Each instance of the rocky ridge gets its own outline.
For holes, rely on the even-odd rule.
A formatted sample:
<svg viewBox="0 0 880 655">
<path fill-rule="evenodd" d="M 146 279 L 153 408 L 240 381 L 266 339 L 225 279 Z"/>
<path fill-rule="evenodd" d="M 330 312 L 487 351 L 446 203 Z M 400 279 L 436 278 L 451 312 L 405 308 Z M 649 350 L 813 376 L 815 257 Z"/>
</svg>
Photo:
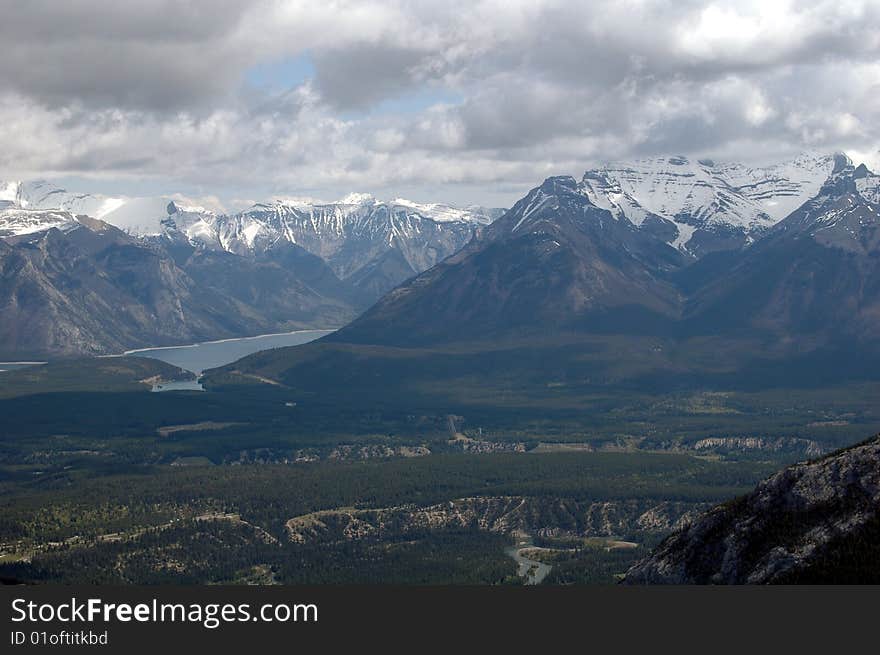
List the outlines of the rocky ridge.
<svg viewBox="0 0 880 655">
<path fill-rule="evenodd" d="M 794 465 L 760 483 L 751 494 L 712 509 L 672 534 L 647 558 L 630 569 L 625 578 L 627 584 L 755 584 L 805 582 L 820 583 L 876 583 L 880 578 L 880 552 L 876 538 L 880 532 L 880 439 L 880 435 L 868 441 L 817 460 Z"/>
</svg>

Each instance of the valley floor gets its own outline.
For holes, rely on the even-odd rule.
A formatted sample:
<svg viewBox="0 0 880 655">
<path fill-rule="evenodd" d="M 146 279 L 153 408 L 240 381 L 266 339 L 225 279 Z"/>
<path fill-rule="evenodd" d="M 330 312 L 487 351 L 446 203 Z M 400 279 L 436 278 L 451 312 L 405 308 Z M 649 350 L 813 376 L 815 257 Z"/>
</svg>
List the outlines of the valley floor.
<svg viewBox="0 0 880 655">
<path fill-rule="evenodd" d="M 757 482 L 789 462 L 814 457 L 859 440 L 880 427 L 874 401 L 878 388 L 869 383 L 841 388 L 755 392 L 709 390 L 670 394 L 597 391 L 578 396 L 579 408 L 473 404 L 344 404 L 269 384 L 201 392 L 149 393 L 149 380 L 179 376 L 179 369 L 144 357 L 63 362 L 0 375 L 0 576 L 7 580 L 50 583 L 222 583 L 267 584 L 363 582 L 422 584 L 611 584 L 674 528 L 709 506 L 745 494 Z"/>
</svg>

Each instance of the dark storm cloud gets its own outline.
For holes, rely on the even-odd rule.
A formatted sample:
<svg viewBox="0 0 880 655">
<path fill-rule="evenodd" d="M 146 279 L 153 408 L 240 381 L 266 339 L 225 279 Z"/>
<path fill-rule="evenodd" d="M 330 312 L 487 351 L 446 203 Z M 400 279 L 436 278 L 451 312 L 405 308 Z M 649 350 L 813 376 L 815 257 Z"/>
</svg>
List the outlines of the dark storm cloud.
<svg viewBox="0 0 880 655">
<path fill-rule="evenodd" d="M 103 40 L 117 39 L 121 40 L 142 39 L 153 41 L 171 41 L 181 39 L 208 39 L 228 30 L 236 25 L 247 2 L 228 0 L 214 0 L 210 2 L 183 2 L 172 0 L 142 0 L 138 2 L 121 2 L 117 0 L 74 0 L 70 2 L 59 2 L 55 0 L 29 0 L 25 2 L 4 2 L 4 15 L 7 19 L 0 26 L 0 34 L 7 38 L 46 40 L 62 40 L 88 38 Z"/>
<path fill-rule="evenodd" d="M 342 49 L 332 49 L 316 54 L 314 60 L 316 71 L 316 89 L 329 104 L 342 110 L 362 109 L 400 93 L 417 83 L 418 74 L 416 68 L 425 55 L 417 50 L 380 44 L 364 44 L 359 46 Z"/>
<path fill-rule="evenodd" d="M 236 51 L 235 37 L 248 2 L 175 2 L 171 0 L 54 2 L 47 0 L 7 3 L 0 26 L 4 54 L 0 59 L 0 77 L 6 90 L 13 90 L 56 107 L 78 101 L 91 106 L 167 110 L 213 101 L 230 90 L 247 64 L 248 56 Z"/>
</svg>

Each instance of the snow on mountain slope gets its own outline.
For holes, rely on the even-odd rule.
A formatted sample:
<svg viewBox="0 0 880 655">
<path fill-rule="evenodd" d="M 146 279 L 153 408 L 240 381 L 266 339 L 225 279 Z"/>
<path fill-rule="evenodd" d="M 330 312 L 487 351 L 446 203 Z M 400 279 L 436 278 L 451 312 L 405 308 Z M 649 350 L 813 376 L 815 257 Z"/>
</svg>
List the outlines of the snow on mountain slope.
<svg viewBox="0 0 880 655">
<path fill-rule="evenodd" d="M 751 168 L 738 164 L 717 166 L 719 177 L 744 196 L 758 203 L 774 223 L 786 217 L 817 192 L 836 168 L 850 163 L 848 157 L 841 153 L 827 154 L 805 153 L 793 160 L 761 168 Z"/>
<path fill-rule="evenodd" d="M 623 191 L 620 183 L 607 173 L 598 171 L 587 171 L 584 176 L 581 185 L 583 192 L 593 204 L 601 208 L 609 210 L 616 218 L 626 218 L 635 225 L 640 226 L 653 213 L 647 210 L 631 195 Z"/>
<path fill-rule="evenodd" d="M 402 198 L 398 198 L 390 202 L 392 206 L 409 209 L 413 212 L 437 222 L 475 221 L 486 225 L 499 216 L 501 212 L 483 207 L 473 205 L 463 209 L 440 203 L 419 204 Z"/>
<path fill-rule="evenodd" d="M 101 218 L 125 202 L 123 199 L 106 196 L 70 192 L 48 181 L 39 180 L 30 182 L 10 181 L 0 182 L 0 236 L 13 236 L 33 233 L 71 223 L 75 215 L 86 215 L 97 218 Z"/>
<path fill-rule="evenodd" d="M 184 238 L 194 244 L 216 250 L 222 249 L 217 238 L 215 226 L 218 217 L 215 213 L 203 207 L 184 205 L 167 197 L 142 197 L 127 200 L 123 205 L 104 216 L 104 220 L 132 235 L 143 237 L 154 237 L 172 234 L 176 236 L 182 234 Z"/>
<path fill-rule="evenodd" d="M 16 201 L 19 184 L 18 182 L 0 181 L 0 207 L 6 207 L 15 205 Z"/>
<path fill-rule="evenodd" d="M 683 265 L 686 256 L 625 221 L 612 218 L 607 211 L 592 204 L 572 176 L 557 176 L 546 179 L 455 255 L 390 292 L 337 335 L 341 341 L 399 346 L 432 344 L 487 339 L 545 335 L 565 330 L 628 333 L 635 326 L 669 324 L 680 311 L 680 294 L 665 277 Z"/>
<path fill-rule="evenodd" d="M 72 193 L 46 182 L 0 183 L 0 231 L 7 235 L 55 226 L 60 218 L 54 214 L 21 213 L 36 210 L 64 211 L 98 217 L 135 236 L 180 238 L 203 248 L 229 251 L 240 255 L 259 254 L 280 241 L 292 242 L 323 258 L 343 280 L 372 264 L 371 286 L 391 288 L 403 280 L 398 278 L 408 268 L 420 273 L 460 249 L 483 227 L 501 215 L 502 211 L 477 207 L 458 208 L 442 203 L 417 203 L 399 198 L 385 203 L 367 194 L 354 193 L 332 203 L 305 198 L 277 199 L 231 215 L 214 213 L 201 207 L 186 206 L 167 197 L 125 198 Z M 836 166 L 849 163 L 844 155 L 804 154 L 793 160 L 764 167 L 671 157 L 611 163 L 586 171 L 578 187 L 591 202 L 691 256 L 700 257 L 712 251 L 736 249 L 747 246 L 817 193 Z M 382 285 L 375 278 L 375 271 L 399 271 Z M 381 259 L 391 250 L 399 251 L 401 258 Z"/>
<path fill-rule="evenodd" d="M 401 282 L 414 272 L 421 272 L 459 249 L 472 238 L 477 230 L 502 214 L 502 210 L 474 206 L 463 209 L 440 203 L 422 204 L 403 199 L 383 202 L 368 194 L 353 193 L 333 203 L 304 198 L 287 198 L 259 204 L 237 214 L 224 215 L 196 206 L 189 206 L 167 197 L 113 198 L 107 196 L 71 193 L 51 183 L 39 181 L 30 183 L 0 182 L 0 237 L 27 234 L 63 225 L 75 215 L 89 215 L 103 220 L 133 236 L 181 241 L 209 250 L 230 252 L 240 255 L 259 255 L 278 242 L 292 242 L 327 261 L 339 278 L 347 278 L 370 265 L 369 286 L 372 294 L 384 292 Z M 392 249 L 400 255 L 389 260 L 384 256 Z M 398 261 L 396 266 L 388 266 L 387 261 Z"/>
<path fill-rule="evenodd" d="M 460 209 L 439 203 L 421 204 L 401 199 L 388 202 L 380 201 L 367 194 L 352 194 L 332 203 L 279 201 L 258 204 L 236 215 L 218 217 L 215 224 L 218 240 L 224 249 L 234 252 L 259 251 L 280 240 L 290 241 L 325 259 L 342 279 L 347 278 L 392 248 L 400 251 L 407 263 L 417 272 L 424 270 L 456 251 L 472 238 L 476 230 L 494 220 L 502 212 L 478 207 Z"/>
<path fill-rule="evenodd" d="M 708 160 L 692 161 L 684 157 L 656 158 L 608 164 L 586 172 L 581 183 L 582 190 L 593 203 L 612 212 L 618 218 L 625 217 L 636 225 L 650 224 L 655 229 L 665 222 L 667 242 L 695 256 L 700 256 L 708 252 L 747 245 L 798 207 L 802 202 L 816 194 L 844 155 L 804 154 L 793 160 L 765 167 L 752 167 L 735 163 L 723 164 Z"/>
<path fill-rule="evenodd" d="M 856 189 L 858 193 L 865 201 L 876 205 L 880 205 L 880 177 L 868 170 L 863 163 L 858 168 L 854 169 L 853 174 Z"/>
<path fill-rule="evenodd" d="M 328 203 L 307 199 L 287 199 L 257 204 L 235 215 L 200 216 L 200 221 L 182 211 L 169 215 L 170 222 L 193 243 L 242 255 L 258 254 L 281 242 L 291 242 L 322 258 L 340 279 L 349 279 L 371 302 L 416 273 L 422 272 L 461 249 L 483 227 L 502 214 L 503 210 L 472 207 L 461 209 L 440 203 L 422 204 L 402 199 L 384 202 L 366 194 L 350 194 L 338 201 Z"/>
<path fill-rule="evenodd" d="M 774 232 L 781 233 L 807 234 L 816 242 L 827 247 L 843 249 L 851 253 L 875 256 L 880 246 L 880 176 L 874 174 L 863 164 L 856 167 L 848 160 L 842 161 L 814 198 L 805 203 L 777 226 Z"/>
<path fill-rule="evenodd" d="M 880 205 L 876 202 L 880 179 L 863 165 L 855 167 L 847 159 L 839 158 L 834 171 L 817 194 L 768 231 L 765 236 L 741 254 L 733 265 L 720 271 L 690 297 L 686 313 L 698 329 L 742 331 L 754 330 L 773 335 L 783 349 L 792 345 L 799 357 L 823 344 L 847 355 L 827 360 L 828 364 L 816 363 L 820 370 L 830 366 L 826 374 L 833 375 L 838 367 L 861 367 L 880 341 Z"/>
<path fill-rule="evenodd" d="M 58 210 L 100 218 L 126 202 L 123 198 L 72 192 L 44 180 L 35 181 L 21 182 L 16 181 L 0 182 L 0 201 L 6 201 L 6 205 L 29 210 Z"/>
<path fill-rule="evenodd" d="M 21 236 L 47 230 L 51 228 L 64 228 L 75 225 L 75 218 L 70 212 L 56 210 L 36 210 L 22 209 L 15 207 L 0 208 L 0 237 Z"/>
<path fill-rule="evenodd" d="M 192 227 L 215 214 L 201 207 L 184 207 L 167 197 L 142 197 L 128 198 L 86 193 L 71 192 L 50 182 L 39 180 L 24 182 L 0 182 L 0 228 L 6 235 L 23 234 L 59 226 L 59 212 L 73 215 L 85 215 L 103 220 L 134 236 L 156 236 L 166 232 L 169 214 L 176 214 L 175 223 L 178 229 L 193 229 L 194 234 L 201 234 L 206 226 Z"/>
</svg>

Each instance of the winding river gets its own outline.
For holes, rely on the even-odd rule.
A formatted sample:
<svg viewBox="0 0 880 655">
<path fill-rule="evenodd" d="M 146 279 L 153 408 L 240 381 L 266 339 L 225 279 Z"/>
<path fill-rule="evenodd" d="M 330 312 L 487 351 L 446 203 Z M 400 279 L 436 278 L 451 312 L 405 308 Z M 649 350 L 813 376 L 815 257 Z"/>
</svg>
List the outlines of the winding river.
<svg viewBox="0 0 880 655">
<path fill-rule="evenodd" d="M 531 538 L 525 535 L 516 535 L 516 544 L 505 550 L 506 554 L 514 559 L 518 566 L 517 574 L 524 579 L 526 585 L 536 585 L 541 583 L 551 571 L 552 566 L 542 562 L 528 558 L 522 555 L 522 551 L 534 547 Z"/>
</svg>

